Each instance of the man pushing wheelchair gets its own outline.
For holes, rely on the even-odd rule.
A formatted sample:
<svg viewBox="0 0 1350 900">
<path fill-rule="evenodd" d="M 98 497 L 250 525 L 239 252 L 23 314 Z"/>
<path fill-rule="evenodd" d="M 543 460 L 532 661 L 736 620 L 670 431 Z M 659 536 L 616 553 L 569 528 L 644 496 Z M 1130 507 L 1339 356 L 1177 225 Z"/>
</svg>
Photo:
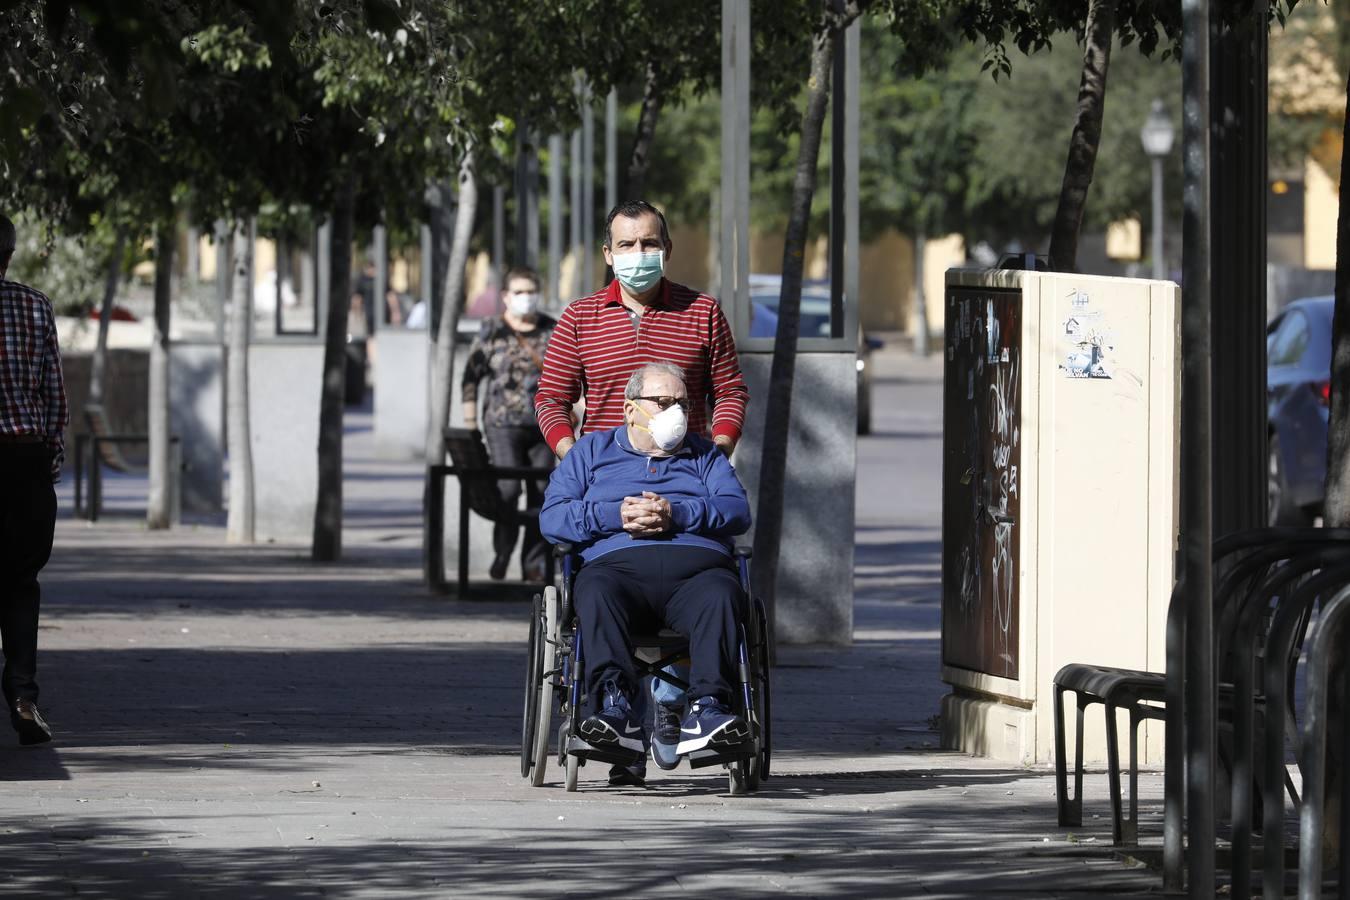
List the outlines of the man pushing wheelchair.
<svg viewBox="0 0 1350 900">
<path fill-rule="evenodd" d="M 583 560 L 572 590 L 585 659 L 585 685 L 596 711 L 580 723 L 578 735 L 594 747 L 631 751 L 635 760 L 646 756 L 644 729 L 636 710 L 640 683 L 634 668 L 631 634 L 663 625 L 688 636 L 690 661 L 688 697 L 692 698 L 682 718 L 677 710 L 658 704 L 654 741 L 675 746 L 676 755 L 740 746 L 753 738 L 747 719 L 734 713 L 733 664 L 737 654 L 738 612 L 744 602 L 730 539 L 747 531 L 751 521 L 747 497 L 728 459 L 709 438 L 687 432 L 689 401 L 683 371 L 671 363 L 642 365 L 629 379 L 624 393 L 625 425 L 584 435 L 566 455 L 551 478 L 540 515 L 540 531 L 550 542 L 571 544 Z"/>
</svg>

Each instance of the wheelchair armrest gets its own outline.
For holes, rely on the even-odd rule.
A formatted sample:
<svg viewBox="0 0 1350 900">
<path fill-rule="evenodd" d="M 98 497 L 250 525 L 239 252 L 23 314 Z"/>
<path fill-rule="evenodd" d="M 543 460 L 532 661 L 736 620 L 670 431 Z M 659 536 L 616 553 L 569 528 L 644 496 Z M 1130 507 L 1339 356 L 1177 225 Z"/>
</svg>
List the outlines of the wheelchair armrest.
<svg viewBox="0 0 1350 900">
<path fill-rule="evenodd" d="M 571 544 L 565 543 L 559 543 L 554 545 L 553 549 L 553 553 L 556 558 L 561 559 L 574 554 L 574 548 Z"/>
<path fill-rule="evenodd" d="M 742 545 L 735 546 L 734 553 L 736 558 L 749 559 L 753 557 L 753 547 Z"/>
</svg>

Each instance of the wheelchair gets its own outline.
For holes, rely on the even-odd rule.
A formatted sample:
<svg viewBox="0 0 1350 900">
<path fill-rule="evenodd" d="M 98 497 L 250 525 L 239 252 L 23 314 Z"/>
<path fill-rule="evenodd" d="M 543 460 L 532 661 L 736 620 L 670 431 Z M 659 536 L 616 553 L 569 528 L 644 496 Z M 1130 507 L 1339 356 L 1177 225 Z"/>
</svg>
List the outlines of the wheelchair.
<svg viewBox="0 0 1350 900">
<path fill-rule="evenodd" d="M 521 774 L 535 786 L 543 786 L 551 755 L 564 771 L 566 791 L 577 791 L 580 768 L 591 760 L 614 764 L 630 764 L 632 754 L 613 748 L 594 747 L 579 736 L 579 728 L 590 707 L 586 693 L 585 658 L 574 609 L 571 587 L 581 560 L 570 545 L 560 544 L 553 549 L 560 562 L 559 583 L 534 596 L 531 611 L 521 744 Z M 722 765 L 728 772 L 730 794 L 739 795 L 754 792 L 769 774 L 771 761 L 770 682 L 767 621 L 763 603 L 751 590 L 749 548 L 736 548 L 735 559 L 745 601 L 738 615 L 737 659 L 733 661 L 733 694 L 729 707 L 749 723 L 752 737 L 746 743 L 730 748 L 706 748 L 683 756 L 693 769 Z M 690 685 L 663 669 L 688 657 L 689 639 L 669 629 L 654 633 L 632 633 L 634 669 L 640 682 L 649 675 L 686 692 Z M 559 722 L 555 733 L 551 729 L 553 721 Z"/>
</svg>

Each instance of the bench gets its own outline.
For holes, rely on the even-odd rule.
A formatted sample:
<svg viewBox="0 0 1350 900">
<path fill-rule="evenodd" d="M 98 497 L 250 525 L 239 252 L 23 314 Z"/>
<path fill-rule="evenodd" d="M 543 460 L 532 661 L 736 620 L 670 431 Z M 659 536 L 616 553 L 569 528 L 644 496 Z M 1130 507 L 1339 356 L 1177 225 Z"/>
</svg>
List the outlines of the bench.
<svg viewBox="0 0 1350 900">
<path fill-rule="evenodd" d="M 120 472 L 144 471 L 144 467 L 132 465 L 121 452 L 121 446 L 131 444 L 149 444 L 148 433 L 112 432 L 102 405 L 89 405 L 85 410 L 86 431 L 74 435 L 74 459 L 75 469 L 74 504 L 76 517 L 84 515 L 91 522 L 98 520 L 102 501 L 102 467 L 106 467 Z M 178 436 L 172 434 L 169 438 L 171 450 L 171 471 L 182 470 L 181 462 L 175 464 L 174 460 L 181 459 L 181 442 Z M 86 506 L 83 488 L 86 465 L 89 473 L 89 501 Z"/>
<path fill-rule="evenodd" d="M 510 478 L 529 479 L 548 478 L 553 468 L 496 466 L 491 463 L 481 432 L 476 429 L 447 428 L 445 432 L 446 448 L 453 464 L 433 464 L 428 466 L 425 510 L 424 576 L 428 586 L 442 593 L 447 587 L 444 570 L 444 478 L 453 476 L 459 479 L 457 590 L 460 597 L 467 595 L 469 584 L 469 513 L 474 513 L 490 521 L 521 525 L 537 523 L 540 510 L 536 508 L 519 509 L 506 505 L 497 487 L 497 481 Z M 554 576 L 554 555 L 548 554 L 544 582 L 552 584 Z"/>
</svg>

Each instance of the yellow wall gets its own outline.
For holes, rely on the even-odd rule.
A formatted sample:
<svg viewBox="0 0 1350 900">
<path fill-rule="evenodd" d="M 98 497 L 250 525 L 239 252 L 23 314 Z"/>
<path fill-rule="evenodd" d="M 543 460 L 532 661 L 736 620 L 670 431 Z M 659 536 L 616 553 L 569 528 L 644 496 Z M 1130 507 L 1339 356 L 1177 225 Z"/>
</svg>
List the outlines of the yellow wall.
<svg viewBox="0 0 1350 900">
<path fill-rule="evenodd" d="M 1335 184 L 1322 167 L 1309 158 L 1305 163 L 1304 247 L 1304 265 L 1311 269 L 1334 269 L 1336 265 L 1336 237 L 1338 213 L 1338 198 Z"/>
</svg>

